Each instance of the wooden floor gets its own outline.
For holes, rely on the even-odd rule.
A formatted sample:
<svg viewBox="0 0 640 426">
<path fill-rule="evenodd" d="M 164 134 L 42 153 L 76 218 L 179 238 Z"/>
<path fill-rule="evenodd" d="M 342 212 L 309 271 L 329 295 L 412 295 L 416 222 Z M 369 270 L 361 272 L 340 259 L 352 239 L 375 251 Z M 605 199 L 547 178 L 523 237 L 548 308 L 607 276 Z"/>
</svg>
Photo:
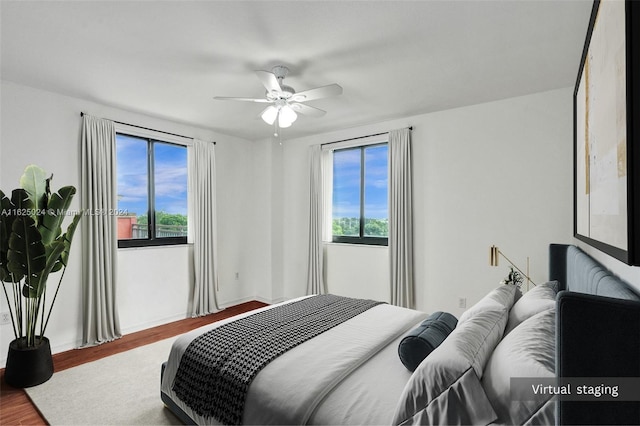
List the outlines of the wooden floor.
<svg viewBox="0 0 640 426">
<path fill-rule="evenodd" d="M 225 309 L 217 313 L 202 317 L 185 319 L 127 335 L 118 340 L 93 347 L 71 350 L 53 355 L 54 371 L 60 371 L 138 347 L 149 344 L 168 338 L 182 334 L 191 330 L 234 315 L 265 306 L 262 302 L 253 301 Z M 46 422 L 23 390 L 14 388 L 6 384 L 4 380 L 4 369 L 0 369 L 0 376 L 1 383 L 0 392 L 0 425 L 46 425 Z"/>
</svg>

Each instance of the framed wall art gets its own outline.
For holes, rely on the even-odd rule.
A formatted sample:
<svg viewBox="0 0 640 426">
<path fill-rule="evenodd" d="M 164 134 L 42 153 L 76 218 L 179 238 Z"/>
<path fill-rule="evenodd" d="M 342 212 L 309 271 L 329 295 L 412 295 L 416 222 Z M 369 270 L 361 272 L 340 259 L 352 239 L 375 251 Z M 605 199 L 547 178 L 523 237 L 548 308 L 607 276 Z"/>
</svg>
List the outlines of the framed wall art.
<svg viewBox="0 0 640 426">
<path fill-rule="evenodd" d="M 575 237 L 630 265 L 640 265 L 640 40 L 640 2 L 629 0 L 603 0 L 594 2 L 574 92 L 574 233 Z"/>
</svg>

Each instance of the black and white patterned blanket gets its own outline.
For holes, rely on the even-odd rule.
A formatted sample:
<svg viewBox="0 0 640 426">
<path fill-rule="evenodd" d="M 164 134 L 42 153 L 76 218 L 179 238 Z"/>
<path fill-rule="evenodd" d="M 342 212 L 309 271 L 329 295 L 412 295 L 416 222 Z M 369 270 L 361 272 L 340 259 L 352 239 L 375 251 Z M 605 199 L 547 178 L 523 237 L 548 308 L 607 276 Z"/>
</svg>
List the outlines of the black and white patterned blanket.
<svg viewBox="0 0 640 426">
<path fill-rule="evenodd" d="M 272 360 L 298 345 L 381 303 L 375 301 L 349 298 L 332 295 L 319 295 L 266 310 L 218 327 L 194 339 L 189 345 L 181 359 L 172 388 L 180 399 L 201 416 L 212 417 L 225 424 L 241 424 L 248 387 L 258 372 Z"/>
</svg>

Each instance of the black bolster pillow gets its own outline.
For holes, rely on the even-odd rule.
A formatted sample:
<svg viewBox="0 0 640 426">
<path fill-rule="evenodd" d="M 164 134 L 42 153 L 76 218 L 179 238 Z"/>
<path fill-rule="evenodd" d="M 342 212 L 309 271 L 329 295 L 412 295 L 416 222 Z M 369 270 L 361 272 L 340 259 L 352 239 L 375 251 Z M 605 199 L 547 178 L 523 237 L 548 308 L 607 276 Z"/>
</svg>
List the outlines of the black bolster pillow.
<svg viewBox="0 0 640 426">
<path fill-rule="evenodd" d="M 399 357 L 404 365 L 408 370 L 413 372 L 424 359 L 445 340 L 445 339 L 455 328 L 457 324 L 457 318 L 450 313 L 442 312 L 434 312 L 417 327 L 409 332 L 401 341 L 398 348 Z"/>
</svg>

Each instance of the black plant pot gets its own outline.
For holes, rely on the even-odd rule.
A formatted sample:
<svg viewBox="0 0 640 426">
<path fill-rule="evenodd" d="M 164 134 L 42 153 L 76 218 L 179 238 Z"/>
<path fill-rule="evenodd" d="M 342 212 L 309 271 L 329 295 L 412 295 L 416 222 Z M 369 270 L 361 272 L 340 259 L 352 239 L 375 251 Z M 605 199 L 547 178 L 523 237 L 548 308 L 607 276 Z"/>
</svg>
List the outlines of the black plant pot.
<svg viewBox="0 0 640 426">
<path fill-rule="evenodd" d="M 38 385 L 47 381 L 53 375 L 53 363 L 49 340 L 45 337 L 41 338 L 36 337 L 36 347 L 26 347 L 26 338 L 22 338 L 14 340 L 10 343 L 9 348 L 5 371 L 5 382 L 11 386 L 18 388 L 23 388 Z"/>
</svg>

